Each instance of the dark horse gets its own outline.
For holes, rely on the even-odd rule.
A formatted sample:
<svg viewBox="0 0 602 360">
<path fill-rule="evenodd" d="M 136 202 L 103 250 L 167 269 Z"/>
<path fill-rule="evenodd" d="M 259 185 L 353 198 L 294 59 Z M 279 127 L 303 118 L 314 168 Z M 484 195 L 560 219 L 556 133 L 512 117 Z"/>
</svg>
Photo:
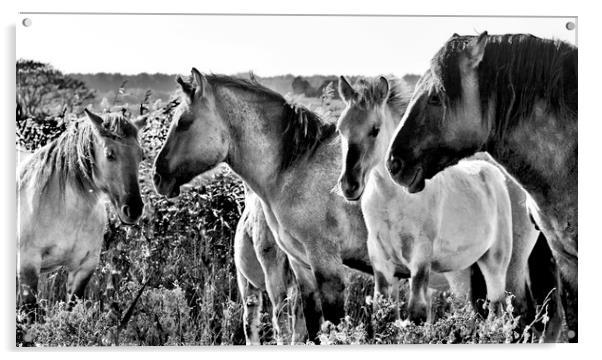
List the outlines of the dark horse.
<svg viewBox="0 0 602 360">
<path fill-rule="evenodd" d="M 433 58 L 429 69 L 419 81 L 411 102 L 397 130 L 387 155 L 387 167 L 393 179 L 413 193 L 421 191 L 425 186 L 425 180 L 430 179 L 439 172 L 478 151 L 487 151 L 520 182 L 538 204 L 532 215 L 548 240 L 561 272 L 570 341 L 577 341 L 577 173 L 577 63 L 578 51 L 576 47 L 562 41 L 542 39 L 530 35 L 516 34 L 489 36 L 486 32 L 476 36 L 461 36 L 454 34 Z"/>
</svg>

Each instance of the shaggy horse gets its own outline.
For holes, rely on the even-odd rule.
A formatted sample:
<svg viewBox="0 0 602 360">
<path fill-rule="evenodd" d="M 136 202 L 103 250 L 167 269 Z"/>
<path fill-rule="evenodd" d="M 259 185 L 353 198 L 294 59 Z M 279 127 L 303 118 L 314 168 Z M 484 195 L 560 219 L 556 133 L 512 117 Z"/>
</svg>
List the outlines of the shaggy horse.
<svg viewBox="0 0 602 360">
<path fill-rule="evenodd" d="M 537 204 L 532 213 L 539 227 L 547 239 L 558 263 L 562 276 L 562 293 L 566 308 L 570 341 L 577 341 L 578 266 L 577 235 L 578 224 L 577 187 L 578 170 L 577 165 L 577 99 L 578 89 L 577 63 L 578 51 L 576 47 L 562 41 L 542 39 L 530 35 L 514 34 L 490 36 L 485 32 L 478 36 L 460 36 L 455 33 L 434 56 L 428 70 L 419 81 L 405 115 L 399 124 L 387 155 L 387 167 L 395 181 L 408 188 L 411 193 L 420 192 L 425 186 L 425 180 L 431 178 L 445 168 L 478 151 L 486 151 L 521 183 Z"/>
<path fill-rule="evenodd" d="M 75 122 L 59 137 L 29 156 L 19 165 L 17 179 L 18 219 L 17 246 L 18 250 L 17 271 L 19 293 L 18 298 L 20 303 L 35 308 L 39 273 L 52 271 L 62 266 L 68 269 L 67 291 L 70 301 L 83 296 L 85 287 L 98 263 L 107 220 L 105 198 L 109 199 L 123 223 L 134 224 L 144 211 L 138 183 L 138 166 L 142 158 L 142 150 L 137 140 L 138 128 L 144 125 L 144 121 L 134 124 L 123 118 L 114 116 L 104 119 L 86 109 L 88 119 Z"/>
</svg>

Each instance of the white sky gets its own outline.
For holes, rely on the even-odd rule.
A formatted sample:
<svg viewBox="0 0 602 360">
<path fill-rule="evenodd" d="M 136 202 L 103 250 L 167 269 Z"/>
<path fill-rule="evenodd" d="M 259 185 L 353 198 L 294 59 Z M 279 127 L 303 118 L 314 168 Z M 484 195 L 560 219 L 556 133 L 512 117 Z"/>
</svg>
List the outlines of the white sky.
<svg viewBox="0 0 602 360">
<path fill-rule="evenodd" d="M 486 29 L 490 34 L 523 32 L 542 37 L 552 37 L 576 43 L 576 31 L 566 30 L 565 24 L 574 18 L 509 18 L 349 17 L 300 17 L 165 15 L 142 16 L 130 15 L 19 15 L 17 26 L 17 57 L 48 62 L 63 72 L 118 72 L 132 74 L 141 72 L 188 73 L 192 65 L 205 72 L 234 73 L 252 70 L 258 75 L 265 76 L 290 73 L 306 75 L 319 74 L 356 74 L 363 75 L 421 73 L 426 69 L 429 59 L 454 32 L 461 34 L 475 34 Z M 25 16 L 32 20 L 31 27 L 25 27 L 20 23 Z"/>
</svg>

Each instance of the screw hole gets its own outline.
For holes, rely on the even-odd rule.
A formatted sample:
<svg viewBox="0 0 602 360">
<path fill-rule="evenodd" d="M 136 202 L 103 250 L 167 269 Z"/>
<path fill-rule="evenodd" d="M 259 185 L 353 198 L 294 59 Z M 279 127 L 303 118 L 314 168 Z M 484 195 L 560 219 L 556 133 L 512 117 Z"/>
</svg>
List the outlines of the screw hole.
<svg viewBox="0 0 602 360">
<path fill-rule="evenodd" d="M 24 18 L 22 22 L 23 26 L 27 27 L 31 26 L 32 22 L 33 21 L 29 18 Z"/>
</svg>

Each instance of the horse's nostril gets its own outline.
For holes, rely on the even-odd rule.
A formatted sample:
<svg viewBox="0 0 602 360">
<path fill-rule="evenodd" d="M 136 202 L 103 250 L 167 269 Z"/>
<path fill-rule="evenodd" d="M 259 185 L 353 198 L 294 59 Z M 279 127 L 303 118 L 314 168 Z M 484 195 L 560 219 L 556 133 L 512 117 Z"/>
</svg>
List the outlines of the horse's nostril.
<svg viewBox="0 0 602 360">
<path fill-rule="evenodd" d="M 131 216 L 130 211 L 130 207 L 126 205 L 123 205 L 121 209 L 123 214 L 125 214 L 129 219 Z"/>
<path fill-rule="evenodd" d="M 161 177 L 158 173 L 155 172 L 154 176 L 153 174 L 153 180 L 155 184 L 159 184 L 161 181 Z"/>
<path fill-rule="evenodd" d="M 388 160 L 387 161 L 387 168 L 389 169 L 390 173 L 394 175 L 398 174 L 402 170 L 403 166 L 403 161 L 391 154 Z"/>
<path fill-rule="evenodd" d="M 350 193 L 352 193 L 356 192 L 359 187 L 359 183 L 355 182 L 356 181 L 352 181 L 348 183 L 348 189 Z"/>
</svg>

